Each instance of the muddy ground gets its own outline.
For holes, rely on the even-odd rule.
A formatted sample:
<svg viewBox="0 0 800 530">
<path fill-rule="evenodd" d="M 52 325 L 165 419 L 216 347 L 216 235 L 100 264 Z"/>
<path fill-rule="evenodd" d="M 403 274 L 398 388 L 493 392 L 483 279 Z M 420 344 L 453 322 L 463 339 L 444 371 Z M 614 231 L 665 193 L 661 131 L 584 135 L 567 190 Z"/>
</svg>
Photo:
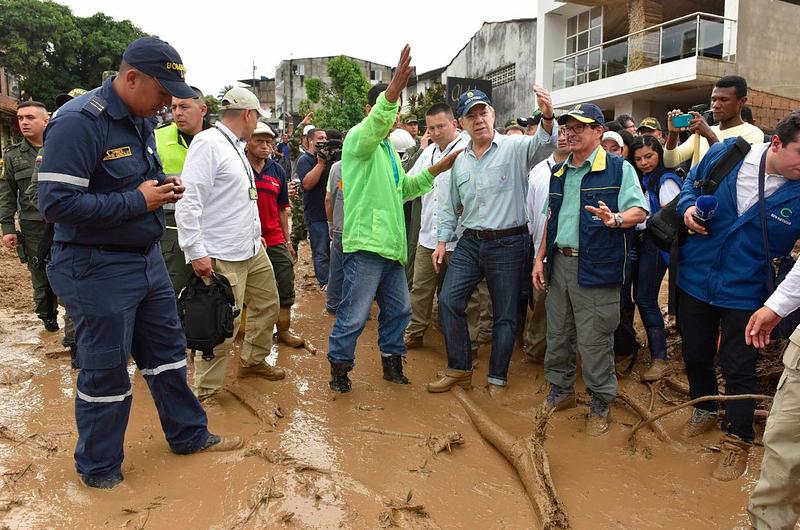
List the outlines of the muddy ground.
<svg viewBox="0 0 800 530">
<path fill-rule="evenodd" d="M 284 382 L 252 381 L 248 383 L 280 407 L 281 416 L 262 421 L 228 391 L 207 407 L 211 432 L 243 434 L 248 443 L 241 452 L 177 456 L 168 452 L 146 384 L 132 366 L 133 408 L 125 445 L 124 482 L 111 492 L 84 488 L 75 473 L 72 454 L 76 437 L 74 418 L 75 378 L 57 333 L 45 333 L 33 313 L 28 273 L 10 253 L 0 249 L 0 520 L 3 528 L 231 529 L 236 528 L 382 528 L 393 524 L 403 528 L 538 529 L 537 516 L 513 468 L 480 436 L 452 394 L 430 395 L 424 387 L 446 363 L 442 338 L 434 329 L 426 334 L 426 348 L 409 352 L 405 371 L 413 384 L 403 387 L 382 381 L 374 317 L 359 340 L 352 393 L 334 396 L 328 389 L 327 336 L 334 319 L 323 312 L 324 300 L 311 278 L 308 247 L 303 245 L 297 281 L 298 301 L 294 309 L 294 327 L 321 349 L 319 355 L 276 345 L 271 359 L 290 371 Z M 667 445 L 650 432 L 640 431 L 635 451 L 625 440 L 638 418 L 620 402 L 614 406 L 611 432 L 600 438 L 588 438 L 583 431 L 588 398 L 581 386 L 580 407 L 556 414 L 551 420 L 546 444 L 554 482 L 574 529 L 747 529 L 746 502 L 758 476 L 763 447 L 756 446 L 743 479 L 723 484 L 711 478 L 720 432 L 715 431 L 690 442 L 678 442 L 678 430 L 690 413 L 687 408 L 664 419 L 664 426 L 676 442 Z M 482 346 L 471 395 L 480 406 L 517 437 L 530 434 L 530 411 L 544 399 L 546 388 L 541 366 L 527 361 L 518 349 L 513 354 L 508 395 L 498 404 L 485 391 L 488 348 Z M 361 431 L 368 428 L 420 435 L 458 430 L 465 443 L 433 456 L 419 439 Z M 651 393 L 634 374 L 621 380 L 621 389 L 649 407 Z M 684 398 L 665 388 L 654 398 L 654 411 Z"/>
</svg>

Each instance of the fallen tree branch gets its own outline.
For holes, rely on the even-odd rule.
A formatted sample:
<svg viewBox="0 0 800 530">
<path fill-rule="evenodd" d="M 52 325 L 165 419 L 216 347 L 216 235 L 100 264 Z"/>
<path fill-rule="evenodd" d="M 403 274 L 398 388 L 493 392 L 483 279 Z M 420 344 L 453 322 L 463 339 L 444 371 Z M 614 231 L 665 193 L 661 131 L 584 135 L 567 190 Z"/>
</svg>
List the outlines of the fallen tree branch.
<svg viewBox="0 0 800 530">
<path fill-rule="evenodd" d="M 407 433 L 382 429 L 372 426 L 364 427 L 357 429 L 361 432 L 365 432 L 400 437 L 419 439 L 424 441 L 423 443 L 434 455 L 445 450 L 452 453 L 452 445 L 463 445 L 463 438 L 461 434 L 455 431 L 443 433 L 425 435 L 414 433 Z"/>
<path fill-rule="evenodd" d="M 667 387 L 674 391 L 688 396 L 690 393 L 689 386 L 681 381 L 675 379 L 670 377 L 664 379 L 665 383 Z"/>
<path fill-rule="evenodd" d="M 637 401 L 623 392 L 619 392 L 616 398 L 624 403 L 635 412 L 640 418 L 640 422 L 634 427 L 632 432 L 635 432 L 644 425 L 650 417 L 649 412 Z M 662 442 L 671 442 L 669 435 L 660 423 L 652 422 L 650 428 Z M 629 439 L 631 439 L 633 435 L 629 435 Z"/>
<path fill-rule="evenodd" d="M 37 438 L 36 434 L 26 436 L 13 431 L 5 425 L 0 425 L 0 438 L 21 444 L 26 444 L 49 453 L 53 453 L 57 452 L 59 448 L 55 443 Z"/>
<path fill-rule="evenodd" d="M 275 427 L 279 418 L 283 416 L 280 406 L 263 394 L 248 385 L 235 381 L 224 388 L 240 401 L 247 408 L 261 420 L 266 423 L 271 427 Z"/>
<path fill-rule="evenodd" d="M 304 346 L 303 344 L 304 349 L 314 356 L 318 355 L 319 351 L 311 342 L 309 339 L 304 339 Z"/>
<path fill-rule="evenodd" d="M 541 529 L 568 529 L 570 526 L 564 505 L 558 496 L 550 474 L 548 457 L 544 447 L 548 420 L 552 414 L 551 410 L 539 407 L 534 414 L 532 434 L 526 438 L 514 439 L 508 432 L 495 422 L 471 400 L 464 390 L 455 386 L 452 391 L 472 421 L 481 436 L 491 443 L 514 467 L 538 513 Z"/>
<path fill-rule="evenodd" d="M 652 424 L 659 419 L 674 412 L 683 408 L 703 402 L 714 401 L 726 401 L 749 400 L 761 401 L 768 400 L 772 400 L 773 396 L 754 394 L 745 394 L 741 395 L 723 395 L 703 396 L 672 407 L 654 416 L 648 417 L 645 421 L 634 427 L 629 436 L 629 439 L 633 437 L 638 430 L 644 426 Z"/>
</svg>

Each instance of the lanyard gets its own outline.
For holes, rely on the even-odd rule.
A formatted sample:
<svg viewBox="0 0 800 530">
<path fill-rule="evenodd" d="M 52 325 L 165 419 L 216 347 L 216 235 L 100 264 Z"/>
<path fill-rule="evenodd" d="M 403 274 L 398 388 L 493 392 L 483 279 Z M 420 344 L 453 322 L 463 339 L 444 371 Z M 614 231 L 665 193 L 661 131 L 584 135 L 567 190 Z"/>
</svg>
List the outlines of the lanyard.
<svg viewBox="0 0 800 530">
<path fill-rule="evenodd" d="M 383 144 L 386 149 L 392 163 L 393 174 L 396 187 L 399 183 L 399 172 L 396 161 L 391 148 L 389 144 L 388 140 L 383 140 Z"/>
<path fill-rule="evenodd" d="M 227 134 L 225 134 L 222 130 L 215 126 L 215 128 L 229 143 L 234 149 L 238 157 L 242 163 L 245 170 L 245 173 L 248 177 L 248 182 L 251 188 L 248 190 L 249 196 L 251 200 L 256 200 L 253 196 L 253 191 L 250 191 L 255 189 L 254 174 L 253 169 L 249 165 L 245 163 L 241 155 L 239 150 L 234 143 Z"/>
<path fill-rule="evenodd" d="M 447 148 L 446 151 L 442 153 L 442 157 L 440 158 L 443 158 L 450 154 L 461 141 L 463 137 L 459 137 L 448 150 Z M 430 165 L 434 165 L 433 159 L 435 154 L 436 148 L 432 151 Z"/>
</svg>

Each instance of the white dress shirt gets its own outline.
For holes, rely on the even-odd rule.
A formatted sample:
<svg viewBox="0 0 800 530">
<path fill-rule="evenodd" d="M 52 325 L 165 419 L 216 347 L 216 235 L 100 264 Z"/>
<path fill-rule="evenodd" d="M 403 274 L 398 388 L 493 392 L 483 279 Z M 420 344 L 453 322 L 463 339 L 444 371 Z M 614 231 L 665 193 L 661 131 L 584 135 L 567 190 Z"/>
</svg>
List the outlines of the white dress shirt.
<svg viewBox="0 0 800 530">
<path fill-rule="evenodd" d="M 758 201 L 758 176 L 761 156 L 770 144 L 765 143 L 761 144 L 754 144 L 746 156 L 737 176 L 736 188 L 737 198 L 737 209 L 740 216 Z M 765 198 L 770 196 L 781 186 L 786 182 L 786 179 L 780 175 L 774 174 L 765 174 Z"/>
<path fill-rule="evenodd" d="M 547 216 L 543 212 L 548 201 L 551 167 L 556 164 L 553 154 L 546 159 L 540 162 L 531 170 L 529 174 L 527 200 L 526 199 L 529 232 L 533 238 L 534 252 L 534 257 L 538 254 L 544 232 L 544 227 Z"/>
<path fill-rule="evenodd" d="M 438 175 L 434 180 L 432 190 L 422 196 L 421 223 L 418 242 L 422 247 L 433 250 L 438 246 L 438 218 L 441 202 L 448 200 L 450 184 L 450 169 Z M 408 174 L 415 175 L 432 166 L 455 149 L 463 148 L 469 140 L 468 133 L 463 132 L 447 145 L 443 152 L 433 141 L 421 154 Z M 456 241 L 446 242 L 446 250 L 452 252 L 455 248 L 458 240 L 464 232 L 459 219 L 455 233 Z"/>
<path fill-rule="evenodd" d="M 260 247 L 261 229 L 256 200 L 250 197 L 250 188 L 255 189 L 253 172 L 244 152 L 245 143 L 238 139 L 222 122 L 218 121 L 215 126 L 199 133 L 193 139 L 185 160 L 182 177 L 186 190 L 182 199 L 176 203 L 176 223 L 178 228 L 179 244 L 186 256 L 187 262 L 207 256 L 227 261 L 244 261 L 254 256 Z"/>
<path fill-rule="evenodd" d="M 767 300 L 764 305 L 772 310 L 781 317 L 785 317 L 800 307 L 800 261 L 798 261 L 772 294 Z"/>
</svg>

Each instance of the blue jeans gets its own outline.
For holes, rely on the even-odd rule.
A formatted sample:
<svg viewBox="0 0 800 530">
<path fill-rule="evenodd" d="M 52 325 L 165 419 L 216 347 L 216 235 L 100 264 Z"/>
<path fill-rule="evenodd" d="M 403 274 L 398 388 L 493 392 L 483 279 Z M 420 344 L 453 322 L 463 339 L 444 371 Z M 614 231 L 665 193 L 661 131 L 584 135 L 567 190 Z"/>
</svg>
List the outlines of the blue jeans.
<svg viewBox="0 0 800 530">
<path fill-rule="evenodd" d="M 486 278 L 492 303 L 494 319 L 492 337 L 492 350 L 489 367 L 489 384 L 506 385 L 508 369 L 517 331 L 517 303 L 519 294 L 525 283 L 525 264 L 530 247 L 530 236 L 526 234 L 515 235 L 496 240 L 479 240 L 472 231 L 467 231 L 459 242 L 450 259 L 440 296 L 440 314 L 448 355 L 448 367 L 455 370 L 472 371 L 472 354 L 467 322 L 466 309 L 469 298 L 482 278 Z"/>
<path fill-rule="evenodd" d="M 342 243 L 342 233 L 338 232 L 333 232 L 333 237 L 331 245 L 330 266 L 327 292 L 326 309 L 332 313 L 336 313 L 342 297 L 342 286 L 344 277 L 343 266 L 344 257 Z"/>
<path fill-rule="evenodd" d="M 664 329 L 664 320 L 658 302 L 658 295 L 667 266 L 658 248 L 649 236 L 645 233 L 639 246 L 638 255 L 638 265 L 634 293 L 635 300 L 644 326 L 647 332 L 652 358 L 667 358 L 666 345 L 666 339 Z"/>
<path fill-rule="evenodd" d="M 379 336 L 378 343 L 382 356 L 405 356 L 407 349 L 403 340 L 403 334 L 410 320 L 411 314 L 410 298 L 404 268 L 399 262 L 386 259 L 372 252 L 360 251 L 344 254 L 344 277 L 341 300 L 336 315 L 336 319 L 329 340 L 328 360 L 332 362 L 354 366 L 356 341 L 362 332 L 368 318 L 373 299 L 377 299 L 379 308 L 378 327 Z"/>
<path fill-rule="evenodd" d="M 327 285 L 329 276 L 330 246 L 331 243 L 327 221 L 312 221 L 306 223 L 310 241 L 312 253 L 312 257 L 316 278 L 320 286 Z"/>
</svg>

